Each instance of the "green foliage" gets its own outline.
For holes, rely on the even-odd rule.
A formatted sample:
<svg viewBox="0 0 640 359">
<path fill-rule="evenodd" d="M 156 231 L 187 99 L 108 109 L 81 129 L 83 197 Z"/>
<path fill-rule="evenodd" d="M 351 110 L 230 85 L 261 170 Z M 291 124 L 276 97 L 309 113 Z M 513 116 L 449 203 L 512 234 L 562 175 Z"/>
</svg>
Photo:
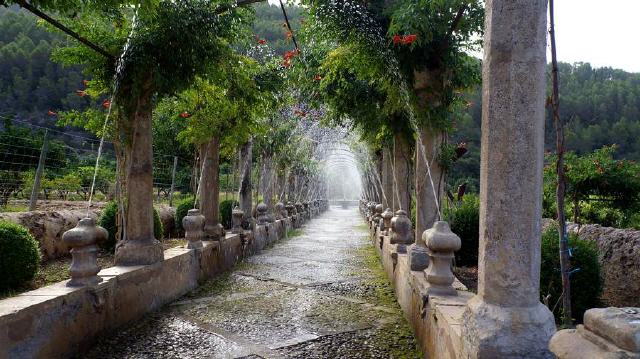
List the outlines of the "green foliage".
<svg viewBox="0 0 640 359">
<path fill-rule="evenodd" d="M 628 160 L 617 160 L 613 157 L 618 146 L 608 146 L 585 155 L 579 155 L 573 152 L 567 152 L 565 159 L 567 212 L 575 222 L 581 223 L 589 221 L 608 226 L 624 227 L 634 225 L 632 219 L 640 208 L 640 165 Z M 545 214 L 555 214 L 555 193 L 556 181 L 554 156 L 548 155 L 548 164 L 544 171 L 545 181 L 544 194 Z"/>
<path fill-rule="evenodd" d="M 456 265 L 461 266 L 477 266 L 478 262 L 479 244 L 479 199 L 477 195 L 468 194 L 463 197 L 462 201 L 449 208 L 446 213 L 446 218 L 449 219 L 452 231 L 460 237 L 462 244 L 461 249 L 455 252 Z"/>
<path fill-rule="evenodd" d="M 224 228 L 232 228 L 232 211 L 235 206 L 239 205 L 238 201 L 232 200 L 226 200 L 220 202 L 219 206 L 220 220 Z"/>
<path fill-rule="evenodd" d="M 38 271 L 41 257 L 39 248 L 39 244 L 28 231 L 27 229 L 17 224 L 5 221 L 0 221 L 0 274 L 0 292 L 16 289 L 33 279 Z"/>
<path fill-rule="evenodd" d="M 117 225 L 118 205 L 116 201 L 110 201 L 103 209 L 97 224 L 104 228 L 108 231 L 108 239 L 102 245 L 103 249 L 110 252 L 114 250 L 117 243 L 116 235 L 117 233 Z M 163 226 L 158 213 L 155 209 L 153 210 L 154 237 L 159 240 L 163 240 Z"/>
<path fill-rule="evenodd" d="M 600 297 L 602 293 L 602 281 L 600 275 L 600 266 L 595 242 L 587 240 L 581 240 L 574 234 L 569 234 L 569 245 L 572 254 L 570 259 L 572 272 L 570 276 L 572 313 L 575 320 L 581 324 L 584 312 L 588 309 L 601 306 Z M 562 314 L 561 295 L 563 291 L 562 287 L 559 254 L 559 237 L 557 227 L 550 227 L 542 234 L 542 255 L 540 281 L 540 289 L 543 299 L 548 296 L 548 302 L 555 316 L 558 323 L 560 323 Z"/>
<path fill-rule="evenodd" d="M 177 231 L 181 232 L 184 230 L 182 226 L 182 220 L 187 214 L 189 210 L 194 208 L 194 197 L 187 197 L 178 202 L 176 208 L 175 219 L 175 223 Z"/>
</svg>

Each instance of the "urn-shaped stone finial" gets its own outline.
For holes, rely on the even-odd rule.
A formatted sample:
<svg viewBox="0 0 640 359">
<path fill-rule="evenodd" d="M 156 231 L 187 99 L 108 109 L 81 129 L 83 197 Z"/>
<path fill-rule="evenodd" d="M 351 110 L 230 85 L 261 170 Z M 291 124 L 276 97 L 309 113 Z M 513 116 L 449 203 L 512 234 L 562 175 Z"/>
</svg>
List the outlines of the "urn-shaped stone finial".
<svg viewBox="0 0 640 359">
<path fill-rule="evenodd" d="M 237 206 L 235 206 L 232 211 L 232 233 L 236 234 L 243 233 L 242 222 L 242 221 L 244 217 L 244 211 L 243 211 Z"/>
<path fill-rule="evenodd" d="M 375 211 L 374 213 L 373 220 L 377 226 L 382 219 L 382 215 L 384 208 L 382 204 L 376 204 L 374 210 Z"/>
<path fill-rule="evenodd" d="M 61 236 L 64 243 L 71 247 L 72 261 L 70 268 L 70 274 L 71 278 L 66 285 L 73 287 L 91 285 L 95 285 L 103 280 L 96 274 L 101 270 L 97 263 L 97 253 L 98 249 L 97 244 L 106 240 L 108 236 L 107 230 L 97 225 L 95 219 L 91 218 L 83 218 L 78 223 L 75 228 L 67 231 Z"/>
<path fill-rule="evenodd" d="M 297 212 L 295 213 L 300 214 L 304 211 L 304 208 L 302 204 L 303 203 L 297 202 L 295 205 Z"/>
<path fill-rule="evenodd" d="M 290 217 L 294 216 L 295 214 L 295 207 L 292 203 L 288 203 L 285 207 L 286 208 L 287 216 Z"/>
<path fill-rule="evenodd" d="M 397 245 L 397 253 L 406 253 L 406 246 L 412 243 L 413 241 L 412 225 L 411 221 L 404 210 L 397 210 L 395 215 L 390 221 L 391 232 L 390 243 Z"/>
<path fill-rule="evenodd" d="M 266 225 L 267 223 L 267 211 L 268 209 L 266 205 L 262 202 L 257 205 L 256 210 L 256 214 L 258 225 Z"/>
<path fill-rule="evenodd" d="M 436 221 L 431 229 L 424 231 L 422 238 L 426 245 L 429 258 L 429 265 L 425 272 L 426 279 L 429 284 L 429 292 L 441 295 L 455 295 L 457 291 L 451 286 L 455 278 L 451 269 L 452 260 L 454 257 L 454 252 L 460 249 L 461 245 L 461 241 L 459 237 L 451 231 L 448 223 L 444 221 Z"/>
<path fill-rule="evenodd" d="M 380 227 L 381 231 L 384 231 L 384 234 L 388 236 L 391 225 L 391 220 L 393 217 L 393 213 L 390 208 L 387 208 L 382 214 L 382 219 Z"/>
<path fill-rule="evenodd" d="M 189 209 L 187 214 L 182 220 L 182 225 L 185 231 L 185 237 L 188 242 L 187 248 L 192 249 L 198 249 L 203 248 L 202 240 L 205 234 L 204 232 L 205 218 L 200 212 L 199 209 Z"/>
<path fill-rule="evenodd" d="M 284 204 L 285 203 L 279 202 L 275 205 L 277 215 L 276 213 L 277 218 L 282 220 L 283 219 L 287 218 L 288 216 L 287 210 Z"/>
<path fill-rule="evenodd" d="M 368 215 L 369 220 L 372 220 L 373 218 L 374 213 L 375 215 L 375 210 L 376 204 L 375 202 L 369 202 L 367 207 L 368 211 L 367 215 Z"/>
</svg>

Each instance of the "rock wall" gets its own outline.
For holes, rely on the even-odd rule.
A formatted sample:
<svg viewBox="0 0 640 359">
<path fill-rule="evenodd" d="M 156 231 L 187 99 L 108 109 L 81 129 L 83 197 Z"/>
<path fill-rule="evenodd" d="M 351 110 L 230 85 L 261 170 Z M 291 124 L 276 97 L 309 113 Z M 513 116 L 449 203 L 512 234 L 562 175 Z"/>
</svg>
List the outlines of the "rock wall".
<svg viewBox="0 0 640 359">
<path fill-rule="evenodd" d="M 603 298 L 608 305 L 620 307 L 640 307 L 640 231 L 629 229 L 619 229 L 597 225 L 586 225 L 568 224 L 568 231 L 578 234 L 581 239 L 595 241 L 598 248 L 601 273 L 604 283 Z"/>
<path fill-rule="evenodd" d="M 88 211 L 85 209 L 67 209 L 40 211 L 0 213 L 0 220 L 5 220 L 19 224 L 27 228 L 32 235 L 39 241 L 42 255 L 44 260 L 58 258 L 69 254 L 69 249 L 62 241 L 61 237 L 64 232 L 76 226 L 80 219 L 84 218 L 88 215 L 93 218 L 98 218 L 101 212 L 101 208 L 93 208 Z M 157 209 L 164 228 L 164 238 L 171 238 L 175 233 L 175 209 L 167 206 L 160 206 Z"/>
</svg>

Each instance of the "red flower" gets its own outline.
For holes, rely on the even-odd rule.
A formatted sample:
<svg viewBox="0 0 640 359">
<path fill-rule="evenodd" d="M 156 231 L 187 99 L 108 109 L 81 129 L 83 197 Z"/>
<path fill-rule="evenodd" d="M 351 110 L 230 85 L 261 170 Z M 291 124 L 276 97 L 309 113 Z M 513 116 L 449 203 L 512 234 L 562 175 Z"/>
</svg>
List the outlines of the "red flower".
<svg viewBox="0 0 640 359">
<path fill-rule="evenodd" d="M 284 60 L 282 65 L 284 66 L 282 67 L 289 68 L 291 65 L 290 59 L 286 58 L 284 59 L 286 60 Z"/>
<path fill-rule="evenodd" d="M 48 110 L 47 115 L 52 117 L 57 116 L 57 113 L 51 110 Z"/>
<path fill-rule="evenodd" d="M 319 75 L 315 75 L 314 77 L 314 81 L 321 81 L 322 79 L 323 78 Z"/>
<path fill-rule="evenodd" d="M 464 155 L 468 150 L 467 149 L 467 143 L 465 142 L 460 142 L 457 146 L 455 150 L 456 155 L 457 159 L 458 159 Z"/>
<path fill-rule="evenodd" d="M 417 35 L 415 34 L 410 34 L 412 35 L 407 35 L 402 37 L 402 42 L 404 45 L 408 45 L 412 43 L 417 40 Z"/>
<path fill-rule="evenodd" d="M 84 86 L 88 86 L 89 85 L 89 81 L 85 79 L 82 81 Z"/>
<path fill-rule="evenodd" d="M 286 39 L 288 40 L 292 39 L 292 38 L 293 35 L 291 31 L 287 31 L 285 35 L 286 35 Z"/>
<path fill-rule="evenodd" d="M 107 99 L 105 99 L 102 103 L 102 107 L 106 109 L 108 109 L 111 105 L 110 101 Z"/>
<path fill-rule="evenodd" d="M 300 109 L 295 109 L 294 112 L 294 114 L 299 116 L 304 117 L 306 116 L 306 112 L 299 110 Z"/>
<path fill-rule="evenodd" d="M 260 45 L 263 45 L 267 43 L 267 40 L 265 39 L 258 39 L 257 43 Z"/>
<path fill-rule="evenodd" d="M 76 94 L 80 97 L 83 97 L 87 95 L 85 91 L 83 90 L 76 90 Z"/>
<path fill-rule="evenodd" d="M 187 112 L 184 112 L 180 114 L 179 117 L 184 118 L 188 118 L 192 116 Z"/>
<path fill-rule="evenodd" d="M 393 44 L 398 44 L 402 42 L 402 37 L 399 35 L 394 35 L 393 38 Z"/>
</svg>

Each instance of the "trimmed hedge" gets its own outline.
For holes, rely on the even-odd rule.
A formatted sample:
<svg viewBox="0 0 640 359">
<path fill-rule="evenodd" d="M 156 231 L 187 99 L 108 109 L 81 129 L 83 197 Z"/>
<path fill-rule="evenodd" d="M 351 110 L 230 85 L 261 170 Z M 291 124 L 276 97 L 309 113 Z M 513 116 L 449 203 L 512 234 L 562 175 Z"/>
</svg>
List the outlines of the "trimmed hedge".
<svg viewBox="0 0 640 359">
<path fill-rule="evenodd" d="M 4 221 L 0 221 L 0 292 L 16 289 L 20 287 L 34 278 L 39 268 L 41 257 L 38 240 L 37 242 L 25 227 L 11 222 Z"/>
<path fill-rule="evenodd" d="M 189 209 L 192 209 L 194 206 L 194 197 L 190 196 L 183 199 L 179 201 L 176 207 L 175 218 L 175 222 L 176 228 L 178 232 L 183 232 L 184 230 L 182 226 L 182 220 L 187 214 Z"/>
<path fill-rule="evenodd" d="M 600 267 L 596 243 L 588 240 L 581 240 L 573 232 L 569 237 L 569 246 L 571 250 L 571 267 L 574 272 L 570 275 L 571 291 L 572 315 L 575 321 L 581 324 L 584 313 L 587 309 L 601 306 L 600 297 L 602 293 L 602 281 L 600 275 Z M 552 310 L 555 305 L 554 315 L 559 324 L 562 318 L 562 306 L 560 299 L 562 292 L 562 287 L 559 254 L 559 238 L 557 226 L 546 229 L 542 236 L 542 253 L 540 287 L 541 297 L 543 298 L 549 295 L 549 304 Z"/>
<path fill-rule="evenodd" d="M 466 194 L 459 205 L 453 208 L 449 209 L 448 214 L 452 231 L 460 237 L 462 245 L 460 250 L 455 253 L 456 265 L 461 266 L 478 266 L 479 236 L 479 199 L 477 195 L 471 194 Z"/>
<path fill-rule="evenodd" d="M 118 206 L 116 201 L 112 201 L 107 204 L 103 210 L 98 222 L 98 224 L 108 231 L 108 238 L 106 242 L 102 244 L 103 249 L 110 251 L 114 251 L 116 244 L 116 230 L 117 232 L 116 223 L 117 223 L 116 218 L 118 211 Z M 161 240 L 163 239 L 163 227 L 162 222 L 156 209 L 154 207 L 153 213 L 154 235 L 156 239 Z"/>
</svg>

